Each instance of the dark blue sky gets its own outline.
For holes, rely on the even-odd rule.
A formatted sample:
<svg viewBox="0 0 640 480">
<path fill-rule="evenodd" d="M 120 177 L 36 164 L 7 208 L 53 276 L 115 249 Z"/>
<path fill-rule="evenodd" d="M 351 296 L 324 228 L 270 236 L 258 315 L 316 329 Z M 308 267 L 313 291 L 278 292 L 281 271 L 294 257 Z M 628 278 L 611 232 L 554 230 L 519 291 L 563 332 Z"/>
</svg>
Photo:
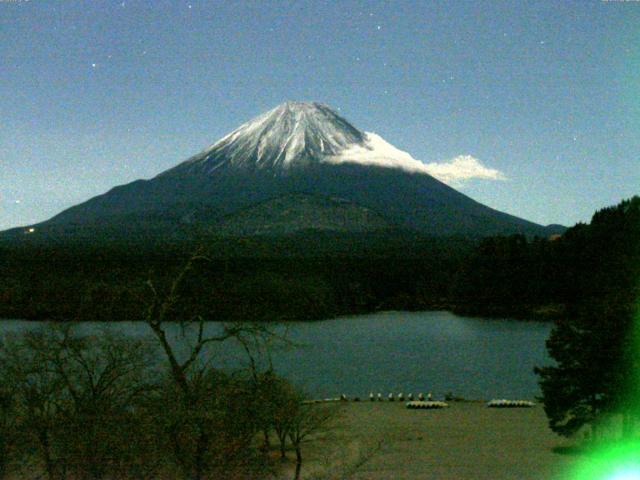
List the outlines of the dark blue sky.
<svg viewBox="0 0 640 480">
<path fill-rule="evenodd" d="M 424 163 L 447 162 L 460 155 L 470 155 L 487 167 L 502 172 L 506 180 L 470 179 L 454 186 L 487 205 L 537 222 L 571 224 L 589 219 L 593 211 L 640 192 L 640 1 L 407 1 L 369 2 L 347 1 L 88 1 L 0 0 L 0 229 L 41 221 L 65 208 L 133 179 L 150 177 L 182 161 L 256 115 L 286 100 L 314 100 L 332 105 L 358 128 L 375 132 Z"/>
</svg>

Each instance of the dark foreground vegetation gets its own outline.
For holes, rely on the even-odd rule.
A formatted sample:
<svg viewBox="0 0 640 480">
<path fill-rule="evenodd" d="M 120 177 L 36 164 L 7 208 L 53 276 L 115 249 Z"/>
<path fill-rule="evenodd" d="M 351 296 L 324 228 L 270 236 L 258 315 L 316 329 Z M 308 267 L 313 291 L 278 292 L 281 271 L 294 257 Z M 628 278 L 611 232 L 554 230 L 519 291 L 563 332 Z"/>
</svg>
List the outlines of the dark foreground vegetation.
<svg viewBox="0 0 640 480">
<path fill-rule="evenodd" d="M 220 238 L 200 233 L 197 238 L 156 243 L 140 238 L 57 240 L 39 238 L 36 233 L 0 240 L 0 318 L 107 321 L 140 319 L 140 305 L 149 299 L 148 280 L 165 289 L 197 247 L 209 260 L 201 263 L 180 292 L 183 310 L 174 312 L 179 320 L 197 313 L 208 319 L 225 321 L 308 320 L 388 309 L 450 309 L 460 314 L 533 318 L 558 318 L 564 309 L 580 303 L 587 291 L 618 291 L 630 273 L 630 263 L 615 251 L 619 237 L 628 233 L 610 208 L 595 214 L 591 225 L 577 224 L 558 237 L 532 239 L 519 235 L 474 239 L 452 238 L 425 238 L 410 232 L 387 231 L 364 235 L 305 232 L 283 237 Z M 637 204 L 637 198 L 624 204 Z"/>
<path fill-rule="evenodd" d="M 299 479 L 303 463 L 303 444 L 312 436 L 327 430 L 336 413 L 335 406 L 305 403 L 301 393 L 269 367 L 267 345 L 274 342 L 270 331 L 254 324 L 228 325 L 214 335 L 204 336 L 200 320 L 184 323 L 185 333 L 191 341 L 191 348 L 180 356 L 164 332 L 163 317 L 175 300 L 173 293 L 153 299 L 145 318 L 158 340 L 151 343 L 106 332 L 96 336 L 82 335 L 80 325 L 70 323 L 51 325 L 13 337 L 5 335 L 0 346 L 0 478 L 45 478 L 49 480 L 148 479 L 237 479 L 282 478 L 284 461 L 295 465 L 289 478 Z M 202 352 L 224 341 L 239 341 L 247 352 L 247 369 L 230 372 L 222 371 L 203 360 Z"/>
</svg>

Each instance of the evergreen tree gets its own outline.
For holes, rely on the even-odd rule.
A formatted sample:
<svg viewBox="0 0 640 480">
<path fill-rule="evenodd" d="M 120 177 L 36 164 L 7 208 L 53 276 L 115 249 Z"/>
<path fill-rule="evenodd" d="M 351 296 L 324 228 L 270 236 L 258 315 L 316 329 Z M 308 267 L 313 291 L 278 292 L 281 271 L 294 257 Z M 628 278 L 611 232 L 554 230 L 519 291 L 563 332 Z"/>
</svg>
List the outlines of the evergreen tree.
<svg viewBox="0 0 640 480">
<path fill-rule="evenodd" d="M 580 225 L 568 231 L 558 247 L 558 251 L 571 252 L 571 263 L 565 263 L 564 277 L 560 283 L 575 279 L 573 297 L 565 315 L 557 321 L 547 342 L 547 350 L 557 365 L 534 369 L 540 377 L 542 397 L 551 429 L 558 434 L 570 436 L 586 425 L 591 425 L 596 433 L 598 421 L 610 412 L 622 414 L 628 432 L 640 412 L 640 367 L 638 363 L 639 334 L 637 302 L 639 298 L 640 264 L 640 197 L 635 197 L 616 206 L 596 212 L 589 226 Z M 567 258 L 558 257 L 560 261 L 567 262 Z"/>
</svg>

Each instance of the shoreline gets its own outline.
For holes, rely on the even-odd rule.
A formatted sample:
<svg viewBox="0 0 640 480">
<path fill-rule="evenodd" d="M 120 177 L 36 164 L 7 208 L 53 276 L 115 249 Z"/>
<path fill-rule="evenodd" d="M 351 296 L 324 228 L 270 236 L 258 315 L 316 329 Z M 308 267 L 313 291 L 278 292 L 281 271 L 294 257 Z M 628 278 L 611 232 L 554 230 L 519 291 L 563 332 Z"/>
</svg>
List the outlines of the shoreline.
<svg viewBox="0 0 640 480">
<path fill-rule="evenodd" d="M 264 320 L 257 323 L 274 324 L 309 323 L 339 320 L 364 315 L 399 312 L 447 312 L 457 316 L 481 319 L 498 320 L 508 320 L 528 322 L 552 322 L 564 313 L 565 305 L 554 305 L 522 306 L 518 308 L 509 309 L 494 305 L 489 307 L 479 308 L 475 305 L 463 304 L 447 304 L 434 306 L 429 308 L 403 308 L 390 306 L 386 308 L 379 308 L 363 311 L 357 311 L 341 313 L 329 317 L 313 319 L 304 319 Z M 67 320 L 26 315 L 21 318 L 0 316 L 0 322 L 8 321 L 45 322 L 61 323 L 74 322 L 98 323 L 143 322 L 146 320 L 109 320 L 81 319 Z M 238 320 L 213 320 L 204 320 L 210 322 L 232 323 Z"/>
</svg>

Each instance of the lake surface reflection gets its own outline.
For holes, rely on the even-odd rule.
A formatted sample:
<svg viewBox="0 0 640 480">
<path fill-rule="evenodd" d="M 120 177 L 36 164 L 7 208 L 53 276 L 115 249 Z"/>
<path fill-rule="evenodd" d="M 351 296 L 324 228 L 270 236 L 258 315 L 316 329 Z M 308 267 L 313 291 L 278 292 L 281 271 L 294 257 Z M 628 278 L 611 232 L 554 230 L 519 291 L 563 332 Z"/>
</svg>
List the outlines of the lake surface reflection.
<svg viewBox="0 0 640 480">
<path fill-rule="evenodd" d="M 499 398 L 532 398 L 540 393 L 532 367 L 551 363 L 544 348 L 551 327 L 549 323 L 459 317 L 449 312 L 384 312 L 315 322 L 288 324 L 288 336 L 297 346 L 288 350 L 273 352 L 273 362 L 277 371 L 305 389 L 314 397 L 337 396 L 342 393 L 352 396 L 366 397 L 371 392 L 433 393 L 435 398 L 442 398 L 447 391 L 466 398 L 482 399 Z M 209 349 L 206 353 L 214 366 L 237 367 L 246 362 L 239 345 L 227 342 Z M 109 329 L 137 336 L 152 336 L 145 323 L 122 322 L 110 324 L 85 323 L 78 326 L 82 331 L 96 333 Z M 7 332 L 36 328 L 38 323 L 15 320 L 0 321 L 0 331 Z M 184 337 L 178 324 L 168 326 L 172 339 L 184 345 L 189 339 Z M 209 332 L 219 329 L 220 325 L 213 322 L 206 325 Z"/>
</svg>

